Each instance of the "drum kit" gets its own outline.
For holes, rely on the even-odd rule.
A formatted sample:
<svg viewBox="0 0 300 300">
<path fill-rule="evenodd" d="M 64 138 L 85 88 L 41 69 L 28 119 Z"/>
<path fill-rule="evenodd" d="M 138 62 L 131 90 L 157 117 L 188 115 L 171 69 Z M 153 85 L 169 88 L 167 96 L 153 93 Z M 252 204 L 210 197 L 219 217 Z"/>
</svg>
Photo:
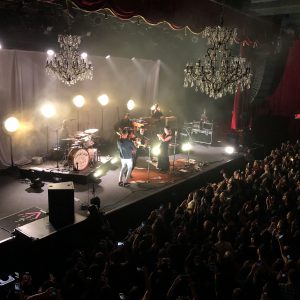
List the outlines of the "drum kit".
<svg viewBox="0 0 300 300">
<path fill-rule="evenodd" d="M 65 160 L 65 165 L 70 167 L 75 170 L 80 171 L 85 169 L 89 166 L 95 165 L 97 161 L 98 149 L 93 147 L 95 143 L 94 138 L 94 134 L 98 132 L 98 129 L 91 128 L 93 129 L 88 129 L 84 131 L 76 132 L 74 137 L 66 138 L 60 140 L 67 143 L 67 149 L 66 147 L 64 162 Z"/>
</svg>

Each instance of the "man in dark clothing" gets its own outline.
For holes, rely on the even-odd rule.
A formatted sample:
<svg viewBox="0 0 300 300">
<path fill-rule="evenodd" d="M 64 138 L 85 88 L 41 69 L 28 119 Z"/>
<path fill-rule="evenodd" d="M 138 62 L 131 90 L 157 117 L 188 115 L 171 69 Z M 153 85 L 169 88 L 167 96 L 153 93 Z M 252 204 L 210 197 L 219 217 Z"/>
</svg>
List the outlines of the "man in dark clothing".
<svg viewBox="0 0 300 300">
<path fill-rule="evenodd" d="M 119 186 L 127 186 L 131 184 L 127 181 L 130 177 L 132 171 L 133 165 L 133 156 L 136 151 L 136 148 L 133 143 L 128 137 L 128 131 L 125 129 L 123 129 L 121 135 L 120 139 L 117 142 L 117 146 L 120 153 L 121 163 L 122 164 L 119 176 Z M 123 178 L 124 176 L 124 180 L 123 182 Z"/>
</svg>

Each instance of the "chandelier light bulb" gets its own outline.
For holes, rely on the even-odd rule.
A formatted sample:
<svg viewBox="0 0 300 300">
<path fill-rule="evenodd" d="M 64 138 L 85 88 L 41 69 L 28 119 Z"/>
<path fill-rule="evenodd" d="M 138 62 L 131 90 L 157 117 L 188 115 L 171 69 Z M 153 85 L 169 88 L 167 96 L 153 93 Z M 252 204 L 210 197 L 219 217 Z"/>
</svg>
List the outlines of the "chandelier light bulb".
<svg viewBox="0 0 300 300">
<path fill-rule="evenodd" d="M 55 108 L 52 103 L 48 103 L 44 104 L 41 108 L 41 111 L 42 115 L 46 118 L 50 118 L 54 116 L 56 112 Z"/>
<path fill-rule="evenodd" d="M 4 127 L 8 132 L 12 133 L 16 132 L 19 128 L 20 127 L 20 123 L 18 119 L 14 117 L 11 117 L 7 118 L 4 122 Z"/>
<path fill-rule="evenodd" d="M 85 60 L 87 57 L 88 56 L 86 52 L 84 52 L 81 54 L 81 58 Z"/>
<path fill-rule="evenodd" d="M 54 55 L 55 54 L 53 50 L 49 49 L 48 51 L 47 49 L 47 55 L 50 57 Z"/>
<path fill-rule="evenodd" d="M 103 95 L 100 95 L 97 99 L 99 103 L 103 106 L 106 106 L 107 105 L 109 101 L 109 97 L 105 94 L 101 94 Z"/>
<path fill-rule="evenodd" d="M 104 58 L 109 59 L 110 57 L 110 55 L 108 55 Z"/>
<path fill-rule="evenodd" d="M 78 95 L 74 97 L 73 100 L 73 104 L 78 108 L 80 108 L 84 106 L 85 102 L 85 98 L 82 95 Z"/>
</svg>

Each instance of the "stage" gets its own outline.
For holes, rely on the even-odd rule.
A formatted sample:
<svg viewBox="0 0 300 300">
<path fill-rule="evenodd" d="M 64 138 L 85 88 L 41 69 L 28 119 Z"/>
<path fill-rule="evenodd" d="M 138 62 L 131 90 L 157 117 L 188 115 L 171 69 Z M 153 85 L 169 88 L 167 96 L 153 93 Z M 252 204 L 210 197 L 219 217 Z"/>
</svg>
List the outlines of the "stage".
<svg viewBox="0 0 300 300">
<path fill-rule="evenodd" d="M 156 165 L 144 157 L 139 157 L 137 165 L 132 174 L 130 187 L 119 187 L 118 182 L 118 176 L 120 168 L 120 162 L 113 164 L 111 157 L 101 164 L 80 172 L 70 172 L 64 180 L 68 181 L 77 176 L 82 176 L 88 178 L 84 184 L 74 181 L 75 191 L 75 214 L 82 216 L 82 221 L 89 213 L 81 208 L 90 205 L 90 200 L 95 197 L 99 197 L 101 201 L 101 212 L 111 217 L 116 229 L 134 225 L 138 216 L 142 218 L 148 214 L 148 208 L 154 208 L 161 202 L 167 203 L 173 201 L 172 199 L 185 197 L 188 192 L 208 182 L 222 169 L 229 169 L 244 160 L 242 153 L 236 153 L 230 156 L 224 153 L 224 147 L 219 147 L 194 144 L 191 153 L 180 153 L 170 156 L 170 173 L 161 173 L 156 169 Z M 30 187 L 31 182 L 28 178 L 32 165 L 24 166 L 1 174 L 0 191 L 0 220 L 1 219 L 32 207 L 37 208 L 46 213 L 48 209 L 48 180 L 66 175 L 61 170 L 55 171 L 48 169 L 49 163 L 55 170 L 55 162 L 47 162 L 48 166 L 43 170 L 42 166 L 36 166 L 44 184 L 40 189 L 34 189 Z M 3 228 L 0 221 L 0 240 L 5 240 L 13 235 L 13 228 Z M 93 175 L 99 166 L 103 166 L 100 181 L 93 180 Z"/>
</svg>

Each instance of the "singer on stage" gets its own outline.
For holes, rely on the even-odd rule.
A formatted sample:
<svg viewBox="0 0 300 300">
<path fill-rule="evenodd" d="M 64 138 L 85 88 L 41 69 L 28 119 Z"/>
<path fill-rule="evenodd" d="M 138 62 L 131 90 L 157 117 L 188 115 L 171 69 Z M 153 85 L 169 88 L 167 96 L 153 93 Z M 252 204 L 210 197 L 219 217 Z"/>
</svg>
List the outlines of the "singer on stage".
<svg viewBox="0 0 300 300">
<path fill-rule="evenodd" d="M 172 137 L 172 133 L 171 129 L 167 126 L 165 126 L 164 129 L 164 133 L 162 134 L 157 134 L 157 136 L 161 142 L 160 149 L 160 153 L 158 157 L 158 162 L 157 167 L 159 170 L 160 171 L 165 172 L 169 171 L 169 156 L 168 152 L 169 144 L 173 136 Z"/>
</svg>

